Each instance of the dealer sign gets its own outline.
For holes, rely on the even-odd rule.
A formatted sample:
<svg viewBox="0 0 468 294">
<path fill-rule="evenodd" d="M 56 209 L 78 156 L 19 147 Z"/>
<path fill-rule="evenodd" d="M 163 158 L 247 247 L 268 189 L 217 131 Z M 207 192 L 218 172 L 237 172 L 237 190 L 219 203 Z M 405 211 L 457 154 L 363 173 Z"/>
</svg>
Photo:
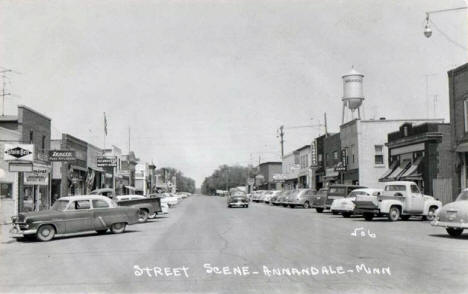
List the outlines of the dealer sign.
<svg viewBox="0 0 468 294">
<path fill-rule="evenodd" d="M 34 145 L 30 144 L 5 144 L 4 153 L 4 160 L 7 161 L 33 161 L 34 157 Z"/>
<path fill-rule="evenodd" d="M 75 151 L 71 150 L 53 150 L 49 151 L 49 161 L 61 162 L 68 161 L 73 161 L 76 159 L 75 155 Z"/>
<path fill-rule="evenodd" d="M 101 156 L 97 157 L 97 166 L 100 167 L 116 167 L 117 165 L 117 160 L 116 156 L 104 157 L 106 156 Z"/>
</svg>

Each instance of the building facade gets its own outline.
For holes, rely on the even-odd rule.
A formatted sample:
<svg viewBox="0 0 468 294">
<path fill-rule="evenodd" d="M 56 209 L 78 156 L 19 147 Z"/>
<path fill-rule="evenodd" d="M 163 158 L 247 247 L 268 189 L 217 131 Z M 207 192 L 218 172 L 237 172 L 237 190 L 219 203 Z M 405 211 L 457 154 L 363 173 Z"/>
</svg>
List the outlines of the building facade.
<svg viewBox="0 0 468 294">
<path fill-rule="evenodd" d="M 298 153 L 294 152 L 283 156 L 282 165 L 282 171 L 283 189 L 285 190 L 289 190 L 296 189 L 297 187 L 298 182 L 299 160 Z"/>
<path fill-rule="evenodd" d="M 296 152 L 299 159 L 298 182 L 297 188 L 307 188 L 311 187 L 311 180 L 312 174 L 310 166 L 311 162 L 311 145 L 306 145 L 294 151 Z"/>
<path fill-rule="evenodd" d="M 452 156 L 455 168 L 453 172 L 452 181 L 453 190 L 452 191 L 452 198 L 454 199 L 462 189 L 468 188 L 468 63 L 451 70 L 448 72 L 449 88 L 449 99 L 452 145 Z"/>
<path fill-rule="evenodd" d="M 275 190 L 279 188 L 278 186 L 278 182 L 274 179 L 274 175 L 277 175 L 282 173 L 282 163 L 280 162 L 264 162 L 260 164 L 259 165 L 257 169 L 258 170 L 258 174 L 262 176 L 263 179 L 261 184 L 257 184 L 256 186 L 257 190 Z"/>
<path fill-rule="evenodd" d="M 341 161 L 341 148 L 340 133 L 331 133 L 324 137 L 323 142 L 323 153 L 324 169 L 325 173 L 323 178 L 323 182 L 324 186 L 328 186 L 328 185 L 340 182 L 340 173 L 335 169 Z"/>
<path fill-rule="evenodd" d="M 19 105 L 17 109 L 17 115 L 13 116 L 0 116 L 0 142 L 2 154 L 0 158 L 0 202 L 2 217 L 2 222 L 9 222 L 11 216 L 18 212 L 29 211 L 37 211 L 49 208 L 51 204 L 50 190 L 51 166 L 47 156 L 50 149 L 51 125 L 51 119 L 44 115 L 24 105 Z M 5 144 L 29 144 L 33 146 L 34 150 L 34 155 L 32 165 L 32 172 L 24 172 L 20 179 L 18 173 L 9 171 L 8 164 L 3 157 Z"/>
<path fill-rule="evenodd" d="M 400 126 L 399 130 L 388 134 L 388 141 L 386 145 L 388 148 L 388 161 L 389 169 L 379 178 L 380 182 L 399 180 L 406 180 L 416 182 L 425 195 L 432 195 L 445 203 L 452 201 L 452 173 L 455 168 L 452 161 L 451 142 L 451 128 L 450 124 L 438 123 L 426 123 L 418 125 L 414 125 L 410 123 L 406 123 Z"/>
<path fill-rule="evenodd" d="M 407 119 L 409 120 L 395 119 L 389 120 L 382 118 L 378 120 L 353 120 L 340 126 L 340 134 L 342 154 L 345 154 L 346 162 L 346 170 L 342 171 L 343 177 L 343 183 L 360 185 L 375 188 L 383 188 L 384 183 L 379 180 L 385 172 L 389 169 L 388 148 L 385 144 L 387 143 L 387 134 L 399 128 L 400 125 L 407 122 L 417 124 L 426 122 L 443 123 L 443 119 Z"/>
</svg>

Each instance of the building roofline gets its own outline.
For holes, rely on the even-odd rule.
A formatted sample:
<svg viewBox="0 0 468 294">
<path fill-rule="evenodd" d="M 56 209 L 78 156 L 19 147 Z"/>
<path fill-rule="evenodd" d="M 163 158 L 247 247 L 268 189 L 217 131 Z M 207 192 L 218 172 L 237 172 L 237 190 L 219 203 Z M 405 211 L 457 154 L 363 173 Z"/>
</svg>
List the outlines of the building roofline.
<svg viewBox="0 0 468 294">
<path fill-rule="evenodd" d="M 258 165 L 261 166 L 259 165 L 271 164 L 282 164 L 282 162 L 280 161 L 265 161 L 267 162 L 263 162 Z"/>
<path fill-rule="evenodd" d="M 18 105 L 18 108 L 23 108 L 35 113 L 49 120 L 50 122 L 52 119 L 45 115 L 27 106 L 23 105 Z"/>
<path fill-rule="evenodd" d="M 356 123 L 358 120 L 362 123 L 375 123 L 396 122 L 400 122 L 404 123 L 406 122 L 410 123 L 412 122 L 433 123 L 445 123 L 445 119 L 443 118 L 408 118 L 404 119 L 383 119 L 367 120 L 363 120 L 355 119 L 353 120 L 340 125 L 340 128 L 344 126 L 347 126 Z"/>
<path fill-rule="evenodd" d="M 306 144 L 308 145 L 303 145 L 305 146 L 301 147 L 300 148 L 295 150 L 295 151 L 299 151 L 303 150 L 307 148 L 310 148 L 310 144 Z"/>
<path fill-rule="evenodd" d="M 468 63 L 466 63 L 464 64 L 459 66 L 448 71 L 448 75 L 459 73 L 459 72 L 468 70 Z"/>
</svg>

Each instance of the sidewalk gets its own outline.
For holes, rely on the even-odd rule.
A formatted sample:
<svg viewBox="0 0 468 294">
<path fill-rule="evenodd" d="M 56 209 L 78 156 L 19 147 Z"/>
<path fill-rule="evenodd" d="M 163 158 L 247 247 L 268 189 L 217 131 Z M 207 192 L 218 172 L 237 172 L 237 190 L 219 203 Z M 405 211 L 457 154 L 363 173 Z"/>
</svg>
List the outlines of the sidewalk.
<svg viewBox="0 0 468 294">
<path fill-rule="evenodd" d="M 14 240 L 14 239 L 9 237 L 9 231 L 11 228 L 11 224 L 0 224 L 0 244 L 8 242 Z"/>
</svg>

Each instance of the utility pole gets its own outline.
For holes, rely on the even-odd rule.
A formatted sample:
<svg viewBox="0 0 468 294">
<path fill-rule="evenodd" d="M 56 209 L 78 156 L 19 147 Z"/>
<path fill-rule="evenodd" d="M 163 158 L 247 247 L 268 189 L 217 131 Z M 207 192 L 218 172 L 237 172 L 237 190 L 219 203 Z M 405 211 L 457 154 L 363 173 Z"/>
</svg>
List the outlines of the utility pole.
<svg viewBox="0 0 468 294">
<path fill-rule="evenodd" d="M 284 155 L 284 127 L 282 124 L 279 129 L 280 131 L 279 135 L 280 139 L 281 149 L 281 159 L 283 159 Z"/>
<path fill-rule="evenodd" d="M 327 124 L 327 119 L 326 112 L 324 112 L 324 121 L 325 137 L 329 136 L 328 135 Z"/>
<path fill-rule="evenodd" d="M 2 95 L 1 93 L 2 99 L 2 116 L 5 116 L 5 96 L 8 96 L 12 94 L 8 92 L 6 92 L 6 77 L 7 79 L 6 73 L 13 71 L 9 69 L 7 69 L 0 71 L 0 72 L 2 75 Z"/>
</svg>

